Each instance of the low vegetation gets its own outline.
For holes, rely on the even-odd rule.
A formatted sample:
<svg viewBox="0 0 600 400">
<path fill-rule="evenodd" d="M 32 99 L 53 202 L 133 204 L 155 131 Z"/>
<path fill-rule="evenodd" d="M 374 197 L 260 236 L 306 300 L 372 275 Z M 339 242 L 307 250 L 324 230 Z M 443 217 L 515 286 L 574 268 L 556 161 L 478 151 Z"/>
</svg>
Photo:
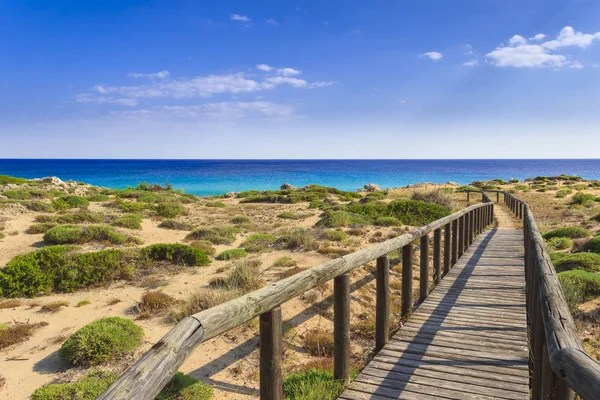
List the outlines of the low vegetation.
<svg viewBox="0 0 600 400">
<path fill-rule="evenodd" d="M 260 262 L 255 260 L 249 260 L 247 261 L 237 261 L 230 264 L 226 277 L 222 278 L 215 278 L 210 282 L 210 286 L 214 288 L 236 291 L 243 293 L 258 289 L 264 286 L 264 281 L 260 276 Z"/>
<path fill-rule="evenodd" d="M 87 207 L 89 204 L 89 200 L 83 197 L 79 196 L 71 195 L 63 196 L 56 199 L 52 201 L 52 205 L 55 210 L 63 210 L 75 208 Z"/>
<path fill-rule="evenodd" d="M 585 244 L 583 248 L 584 251 L 596 253 L 600 254 L 600 235 L 597 235 Z"/>
<path fill-rule="evenodd" d="M 63 214 L 55 215 L 39 215 L 35 217 L 36 222 L 44 223 L 65 224 L 101 223 L 105 222 L 106 218 L 102 214 L 90 212 L 86 210 L 80 210 L 77 212 L 71 212 Z"/>
<path fill-rule="evenodd" d="M 168 202 L 164 202 L 158 204 L 155 209 L 156 213 L 161 216 L 168 218 L 175 218 L 182 214 L 186 211 L 185 207 L 176 203 Z"/>
<path fill-rule="evenodd" d="M 550 256 L 557 272 L 561 272 L 571 270 L 581 270 L 589 272 L 600 272 L 600 254 L 588 253 L 582 252 L 584 253 L 576 253 L 572 254 L 566 253 L 551 253 Z"/>
<path fill-rule="evenodd" d="M 290 374 L 284 377 L 283 382 L 283 387 L 284 397 L 288 400 L 334 400 L 343 392 L 345 385 L 343 381 L 335 380 L 332 372 L 319 369 L 311 369 L 307 371 Z M 356 373 L 352 373 L 353 377 L 356 376 Z"/>
<path fill-rule="evenodd" d="M 66 244 L 82 244 L 92 242 L 107 242 L 114 245 L 131 244 L 142 244 L 141 240 L 132 236 L 126 235 L 115 231 L 112 227 L 100 225 L 81 226 L 71 225 L 60 225 L 49 229 L 44 235 L 44 242 L 55 245 Z"/>
<path fill-rule="evenodd" d="M 194 230 L 189 234 L 186 237 L 187 240 L 206 240 L 212 243 L 217 245 L 221 244 L 225 244 L 229 245 L 234 242 L 236 238 L 236 234 L 240 232 L 239 228 L 231 226 L 219 226 L 221 227 L 207 228 L 198 228 Z"/>
<path fill-rule="evenodd" d="M 139 214 L 126 214 L 116 219 L 112 224 L 112 225 L 125 228 L 131 229 L 135 229 L 139 230 L 143 228 L 141 224 L 143 220 L 143 216 Z"/>
<path fill-rule="evenodd" d="M 235 224 L 242 224 L 251 223 L 251 219 L 247 216 L 243 215 L 237 215 L 232 218 L 231 222 Z"/>
<path fill-rule="evenodd" d="M 11 326 L 0 324 L 0 350 L 16 344 L 21 343 L 29 339 L 37 329 L 48 325 L 48 322 L 39 322 L 37 323 L 16 323 Z"/>
<path fill-rule="evenodd" d="M 54 301 L 42 305 L 39 312 L 56 313 L 59 311 L 64 307 L 65 307 L 69 306 L 69 302 L 65 301 Z"/>
<path fill-rule="evenodd" d="M 241 244 L 247 252 L 254 253 L 268 251 L 272 249 L 277 241 L 277 237 L 273 235 L 269 234 L 252 234 Z"/>
<path fill-rule="evenodd" d="M 142 295 L 140 303 L 138 303 L 137 307 L 140 317 L 145 318 L 149 317 L 155 314 L 168 309 L 174 304 L 176 303 L 176 300 L 171 296 L 161 291 L 148 291 Z"/>
<path fill-rule="evenodd" d="M 556 229 L 546 233 L 543 236 L 544 239 L 548 240 L 555 237 L 562 237 L 574 239 L 575 238 L 583 238 L 588 237 L 592 235 L 592 233 L 586 229 L 578 226 L 571 226 L 569 227 L 565 227 Z"/>
<path fill-rule="evenodd" d="M 452 210 L 454 207 L 454 203 L 451 196 L 447 193 L 446 193 L 441 189 L 428 192 L 419 192 L 415 191 L 411 197 L 412 200 L 424 202 L 428 203 L 432 203 L 440 205 L 449 210 Z"/>
<path fill-rule="evenodd" d="M 190 231 L 194 229 L 193 225 L 186 222 L 179 221 L 171 219 L 169 219 L 162 221 L 158 226 L 158 227 L 167 229 L 180 230 Z"/>
<path fill-rule="evenodd" d="M 209 202 L 205 203 L 205 206 L 208 207 L 221 208 L 225 208 L 226 206 L 227 205 L 222 202 L 218 201 L 213 201 L 215 202 Z"/>
<path fill-rule="evenodd" d="M 199 289 L 182 301 L 174 305 L 169 312 L 169 316 L 176 322 L 177 322 L 186 317 L 218 305 L 238 297 L 243 293 L 236 290 L 225 290 L 203 289 Z"/>
<path fill-rule="evenodd" d="M 216 258 L 219 260 L 234 260 L 243 258 L 248 256 L 248 254 L 245 249 L 239 248 L 237 249 L 232 249 L 226 250 L 220 253 Z"/>
<path fill-rule="evenodd" d="M 181 244 L 155 244 L 146 247 L 144 250 L 150 259 L 157 261 L 169 261 L 177 265 L 194 266 L 205 266 L 210 264 L 210 260 L 205 252 L 187 245 Z"/>
<path fill-rule="evenodd" d="M 569 238 L 565 237 L 551 237 L 547 242 L 547 247 L 551 250 L 564 250 L 569 249 L 573 247 L 573 240 Z"/>
<path fill-rule="evenodd" d="M 347 235 L 344 231 L 338 230 L 328 230 L 324 232 L 324 236 L 327 240 L 340 242 L 345 240 L 347 239 Z"/>
<path fill-rule="evenodd" d="M 292 230 L 286 234 L 277 239 L 277 243 L 283 246 L 284 248 L 292 250 L 307 250 L 305 251 L 317 250 L 319 247 L 319 243 L 316 238 L 317 234 L 314 230 L 299 228 Z"/>
<path fill-rule="evenodd" d="M 312 356 L 319 357 L 332 357 L 334 353 L 334 338 L 332 332 L 325 331 L 321 329 L 314 329 L 309 331 L 305 334 L 304 341 L 304 346 L 308 354 Z"/>
<path fill-rule="evenodd" d="M 204 240 L 199 240 L 195 241 L 192 241 L 190 244 L 191 247 L 198 249 L 210 256 L 214 256 L 216 253 L 216 249 L 213 247 L 211 242 Z"/>
<path fill-rule="evenodd" d="M 68 365 L 79 366 L 98 365 L 121 357 L 135 350 L 141 344 L 143 336 L 143 330 L 130 320 L 118 317 L 109 317 L 100 319 L 89 324 L 80 329 L 68 339 L 64 343 L 59 351 L 59 355 Z"/>
<path fill-rule="evenodd" d="M 289 203 L 311 202 L 325 199 L 331 195 L 336 196 L 339 200 L 346 201 L 362 198 L 360 194 L 353 192 L 347 192 L 334 188 L 317 185 L 309 185 L 304 188 L 299 189 L 269 190 L 261 192 L 256 190 L 238 193 L 237 197 L 242 199 L 243 203 Z"/>
<path fill-rule="evenodd" d="M 563 288 L 563 291 L 571 312 L 575 313 L 579 313 L 579 305 L 596 297 L 600 296 L 600 274 L 581 270 L 571 270 L 558 273 L 558 277 Z"/>
</svg>

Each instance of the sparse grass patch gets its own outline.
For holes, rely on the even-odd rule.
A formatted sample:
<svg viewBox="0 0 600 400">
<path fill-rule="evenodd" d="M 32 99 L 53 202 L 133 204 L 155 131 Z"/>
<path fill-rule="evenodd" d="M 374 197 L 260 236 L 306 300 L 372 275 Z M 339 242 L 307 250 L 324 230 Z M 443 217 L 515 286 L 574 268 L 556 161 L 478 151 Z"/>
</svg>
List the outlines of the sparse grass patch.
<svg viewBox="0 0 600 400">
<path fill-rule="evenodd" d="M 338 230 L 333 230 L 329 229 L 331 230 L 327 230 L 324 232 L 324 236 L 327 240 L 340 242 L 346 240 L 347 236 L 347 235 L 344 231 Z"/>
<path fill-rule="evenodd" d="M 353 213 L 345 211 L 326 211 L 323 215 L 317 225 L 332 228 L 343 227 L 347 227 L 355 225 L 362 225 L 370 223 L 367 219 L 360 215 Z"/>
<path fill-rule="evenodd" d="M 156 398 L 156 400 L 208 400 L 212 399 L 214 395 L 212 387 L 199 381 L 198 379 L 180 372 L 177 372 L 172 379 L 159 394 Z"/>
<path fill-rule="evenodd" d="M 28 180 L 24 178 L 14 177 L 7 175 L 0 175 L 0 185 L 15 184 L 19 185 L 24 184 L 28 182 Z"/>
<path fill-rule="evenodd" d="M 36 389 L 31 396 L 31 400 L 94 400 L 103 392 L 117 379 L 118 375 L 111 371 L 92 371 L 82 378 L 74 382 L 67 383 L 49 384 Z"/>
<path fill-rule="evenodd" d="M 21 203 L 23 205 L 28 209 L 32 211 L 39 212 L 43 212 L 50 213 L 55 211 L 55 209 L 53 205 L 52 204 L 34 200 L 30 201 L 26 201 Z"/>
<path fill-rule="evenodd" d="M 163 221 L 158 225 L 158 227 L 167 229 L 182 230 L 190 231 L 194 229 L 193 225 L 186 222 L 177 221 L 172 219 L 168 219 Z"/>
<path fill-rule="evenodd" d="M 571 270 L 558 273 L 558 277 L 563 288 L 563 292 L 568 305 L 572 313 L 578 313 L 578 306 L 582 303 L 590 300 L 600 295 L 600 274 L 578 270 Z"/>
<path fill-rule="evenodd" d="M 175 218 L 182 214 L 187 210 L 182 206 L 176 203 L 168 202 L 164 202 L 158 204 L 155 209 L 156 213 L 161 216 L 168 218 Z"/>
<path fill-rule="evenodd" d="M 62 210 L 74 208 L 86 207 L 89 205 L 89 201 L 84 197 L 72 195 L 63 196 L 56 199 L 52 202 L 52 206 L 57 210 Z"/>
<path fill-rule="evenodd" d="M 165 310 L 171 307 L 176 301 L 173 297 L 161 291 L 148 291 L 142 295 L 140 303 L 137 304 L 137 309 L 141 318 L 147 318 L 155 314 Z"/>
<path fill-rule="evenodd" d="M 1 194 L 10 199 L 17 200 L 26 200 L 30 198 L 31 197 L 30 193 L 26 190 L 17 189 L 13 189 L 11 190 L 7 190 L 1 193 Z"/>
<path fill-rule="evenodd" d="M 547 241 L 547 245 L 550 250 L 562 250 L 569 249 L 573 247 L 573 240 L 569 238 L 563 237 L 552 237 Z"/>
<path fill-rule="evenodd" d="M 16 323 L 15 325 L 0 329 L 0 350 L 1 350 L 15 344 L 21 343 L 25 341 L 31 337 L 36 330 L 49 324 L 46 322 L 40 322 L 38 323 Z"/>
<path fill-rule="evenodd" d="M 126 235 L 115 231 L 112 227 L 100 225 L 81 226 L 67 225 L 61 225 L 49 229 L 44 235 L 44 242 L 51 244 L 81 244 L 91 242 L 108 242 L 112 244 L 119 245 L 127 243 L 142 244 L 141 240 L 132 236 Z"/>
<path fill-rule="evenodd" d="M 231 222 L 235 224 L 238 224 L 251 223 L 251 219 L 247 216 L 243 215 L 237 215 L 232 218 Z"/>
<path fill-rule="evenodd" d="M 108 195 L 104 194 L 94 194 L 96 195 L 88 196 L 87 199 L 91 202 L 102 202 L 110 200 L 110 198 Z"/>
<path fill-rule="evenodd" d="M 294 266 L 298 263 L 290 257 L 288 256 L 284 256 L 279 258 L 274 262 L 273 267 L 292 267 Z"/>
<path fill-rule="evenodd" d="M 66 307 L 69 306 L 69 302 L 65 301 L 56 301 L 48 303 L 47 303 L 41 306 L 40 312 L 52 313 L 56 313 L 62 309 L 62 307 Z"/>
<path fill-rule="evenodd" d="M 245 249 L 239 248 L 235 249 L 232 249 L 226 250 L 220 253 L 216 258 L 219 260 L 233 260 L 243 258 L 248 256 L 248 254 Z"/>
<path fill-rule="evenodd" d="M 113 222 L 112 225 L 126 228 L 131 229 L 135 229 L 139 230 L 142 229 L 141 224 L 143 220 L 143 216 L 139 214 L 127 214 L 120 217 Z"/>
<path fill-rule="evenodd" d="M 225 208 L 226 206 L 227 205 L 222 202 L 218 201 L 212 201 L 214 202 L 209 202 L 205 203 L 206 208 L 207 207 L 220 208 Z"/>
<path fill-rule="evenodd" d="M 32 224 L 26 231 L 26 233 L 31 234 L 39 234 L 44 233 L 53 228 L 57 226 L 57 223 L 51 222 L 50 223 L 46 223 Z"/>
<path fill-rule="evenodd" d="M 193 293 L 184 300 L 174 305 L 169 312 L 169 316 L 176 322 L 188 316 L 213 307 L 238 297 L 242 294 L 238 291 L 204 289 L 200 289 Z"/>
<path fill-rule="evenodd" d="M 445 208 L 450 210 L 454 208 L 454 203 L 451 196 L 440 189 L 427 192 L 414 192 L 411 197 L 413 201 L 414 200 L 428 203 L 432 203 L 440 205 Z"/>
<path fill-rule="evenodd" d="M 38 215 L 35 219 L 36 222 L 44 223 L 67 224 L 97 223 L 101 223 L 105 221 L 105 217 L 98 213 L 89 212 L 86 210 L 80 210 L 77 212 L 72 212 L 56 215 Z"/>
<path fill-rule="evenodd" d="M 249 260 L 247 261 L 237 261 L 232 263 L 227 273 L 227 276 L 223 278 L 215 278 L 210 282 L 210 286 L 214 288 L 230 290 L 236 291 L 244 293 L 261 288 L 264 284 L 264 280 L 260 276 L 260 261 L 256 260 Z"/>
<path fill-rule="evenodd" d="M 270 250 L 275 244 L 277 240 L 276 236 L 269 234 L 251 234 L 242 244 L 246 251 L 252 253 L 266 251 Z"/>
<path fill-rule="evenodd" d="M 332 372 L 316 369 L 312 369 L 305 372 L 295 373 L 285 376 L 283 380 L 283 390 L 285 398 L 289 400 L 334 400 L 343 392 L 345 385 L 343 381 L 335 380 Z M 352 373 L 352 378 L 356 377 L 356 373 Z"/>
<path fill-rule="evenodd" d="M 100 319 L 89 324 L 80 329 L 68 339 L 64 343 L 59 351 L 59 356 L 70 365 L 96 365 L 116 359 L 135 350 L 141 343 L 143 336 L 143 330 L 130 320 L 118 317 L 109 317 Z"/>
<path fill-rule="evenodd" d="M 111 298 L 113 299 L 109 299 L 106 303 L 106 305 L 110 306 L 115 305 L 123 301 L 117 298 Z"/>
<path fill-rule="evenodd" d="M 21 306 L 21 301 L 16 299 L 10 299 L 8 300 L 0 301 L 0 309 L 16 308 L 17 307 Z"/>
<path fill-rule="evenodd" d="M 583 250 L 588 252 L 599 253 L 600 255 L 600 236 L 596 236 L 593 238 L 584 245 Z"/>
<path fill-rule="evenodd" d="M 329 246 L 325 246 L 327 247 L 320 247 L 318 250 L 319 253 L 325 255 L 337 258 L 337 257 L 341 257 L 348 254 L 353 252 L 353 250 L 349 249 L 335 247 Z"/>
<path fill-rule="evenodd" d="M 592 233 L 586 229 L 578 226 L 570 226 L 556 229 L 546 233 L 543 236 L 544 239 L 548 240 L 554 237 L 564 237 L 573 239 L 574 238 L 583 238 L 588 237 L 592 235 Z"/>
<path fill-rule="evenodd" d="M 279 214 L 278 215 L 279 218 L 286 219 L 299 219 L 299 217 L 296 213 L 288 211 L 289 212 L 283 212 Z"/>
<path fill-rule="evenodd" d="M 206 240 L 214 244 L 225 244 L 229 245 L 235 241 L 236 237 L 235 235 L 240 232 L 239 228 L 231 226 L 219 226 L 221 227 L 209 228 L 198 228 L 196 229 L 186 236 L 186 240 Z"/>
<path fill-rule="evenodd" d="M 192 241 L 190 244 L 191 247 L 198 249 L 204 252 L 208 255 L 213 257 L 216 253 L 216 249 L 212 246 L 212 243 L 206 240 L 198 240 L 196 241 Z"/>
<path fill-rule="evenodd" d="M 308 251 L 315 250 L 319 248 L 319 244 L 316 238 L 316 232 L 312 230 L 299 228 L 291 231 L 278 239 L 278 243 L 281 243 L 285 248 L 294 250 L 298 250 L 302 249 Z"/>
<path fill-rule="evenodd" d="M 76 307 L 83 307 L 83 306 L 91 304 L 92 303 L 88 300 L 83 300 L 79 301 L 76 305 Z"/>
<path fill-rule="evenodd" d="M 282 279 L 284 279 L 297 274 L 306 270 L 305 268 L 295 267 L 288 270 L 284 271 L 279 274 L 279 278 Z"/>
<path fill-rule="evenodd" d="M 304 344 L 308 354 L 312 356 L 321 357 L 332 357 L 334 353 L 334 340 L 333 333 L 325 331 L 321 329 L 313 329 L 308 331 L 305 335 L 304 340 Z"/>
<path fill-rule="evenodd" d="M 145 247 L 144 251 L 150 259 L 157 261 L 170 261 L 177 265 L 198 266 L 205 266 L 211 263 L 207 255 L 203 251 L 184 244 L 155 244 Z"/>
<path fill-rule="evenodd" d="M 374 224 L 378 226 L 397 226 L 401 225 L 400 221 L 396 218 L 394 217 L 390 217 L 380 216 L 375 219 Z"/>
</svg>

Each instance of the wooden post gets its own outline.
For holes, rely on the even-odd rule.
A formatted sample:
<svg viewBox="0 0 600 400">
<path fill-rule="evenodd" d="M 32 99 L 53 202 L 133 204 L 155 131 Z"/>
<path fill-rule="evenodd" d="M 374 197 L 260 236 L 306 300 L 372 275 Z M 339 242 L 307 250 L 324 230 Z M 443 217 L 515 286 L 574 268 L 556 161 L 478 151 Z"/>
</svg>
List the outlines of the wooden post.
<svg viewBox="0 0 600 400">
<path fill-rule="evenodd" d="M 420 242 L 420 282 L 419 302 L 423 302 L 427 298 L 428 294 L 429 286 L 429 239 L 427 235 L 421 237 Z"/>
<path fill-rule="evenodd" d="M 412 289 L 412 282 L 413 278 L 412 275 L 413 253 L 413 247 L 412 243 L 407 245 L 403 246 L 402 255 L 402 297 L 401 312 L 402 316 L 408 316 L 412 309 L 413 298 Z"/>
<path fill-rule="evenodd" d="M 458 257 L 460 258 L 462 255 L 464 251 L 465 225 L 465 215 L 464 215 L 460 217 L 459 216 L 458 223 L 459 221 L 458 234 Z"/>
<path fill-rule="evenodd" d="M 444 259 L 443 274 L 445 275 L 449 272 L 451 259 L 451 223 L 449 223 L 444 226 Z"/>
<path fill-rule="evenodd" d="M 454 266 L 456 264 L 458 257 L 458 245 L 459 247 L 458 240 L 459 235 L 458 226 L 458 219 L 452 221 L 452 225 L 451 227 L 452 231 L 451 238 L 451 266 Z"/>
<path fill-rule="evenodd" d="M 496 199 L 496 203 L 499 203 L 499 196 L 500 192 L 496 192 L 496 196 L 497 194 Z"/>
<path fill-rule="evenodd" d="M 389 338 L 389 318 L 390 298 L 389 275 L 389 255 L 385 255 L 377 258 L 376 283 L 376 346 L 375 350 L 378 351 L 384 347 L 387 343 Z"/>
<path fill-rule="evenodd" d="M 481 212 L 481 208 L 476 210 L 475 211 L 475 226 L 474 224 L 475 236 L 477 236 L 480 232 L 480 224 Z"/>
<path fill-rule="evenodd" d="M 470 200 L 470 193 L 471 192 L 467 191 L 467 201 L 469 204 Z"/>
<path fill-rule="evenodd" d="M 442 234 L 441 228 L 439 228 L 434 231 L 433 260 L 434 276 L 434 281 L 436 285 L 440 282 L 442 274 L 441 269 Z"/>
<path fill-rule="evenodd" d="M 334 278 L 334 379 L 348 382 L 350 377 L 350 341 L 349 337 L 350 325 L 350 273 L 345 273 Z"/>
<path fill-rule="evenodd" d="M 259 340 L 260 350 L 260 400 L 283 400 L 282 373 L 281 367 L 282 363 L 282 312 L 281 307 L 277 307 L 260 315 L 259 319 L 260 329 L 260 336 Z"/>
</svg>

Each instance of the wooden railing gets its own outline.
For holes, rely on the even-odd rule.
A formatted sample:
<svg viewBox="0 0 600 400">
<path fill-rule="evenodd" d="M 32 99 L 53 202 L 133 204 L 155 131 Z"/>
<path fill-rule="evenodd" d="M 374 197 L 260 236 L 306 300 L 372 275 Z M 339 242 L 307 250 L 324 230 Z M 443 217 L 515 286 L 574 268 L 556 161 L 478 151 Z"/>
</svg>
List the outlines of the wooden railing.
<svg viewBox="0 0 600 400">
<path fill-rule="evenodd" d="M 578 337 L 575 325 L 566 302 L 561 286 L 530 207 L 525 202 L 506 192 L 496 192 L 503 195 L 504 203 L 523 223 L 524 235 L 528 318 L 530 346 L 530 378 L 532 399 L 574 399 L 574 391 L 585 399 L 600 399 L 600 364 L 586 354 Z"/>
<path fill-rule="evenodd" d="M 153 346 L 131 367 L 122 374 L 98 399 L 153 399 L 169 381 L 193 350 L 201 343 L 230 330 L 258 316 L 260 320 L 260 399 L 279 400 L 283 398 L 281 365 L 282 351 L 282 304 L 333 279 L 334 283 L 334 378 L 348 382 L 350 374 L 350 273 L 355 269 L 376 260 L 376 350 L 381 349 L 389 339 L 390 290 L 389 285 L 389 252 L 402 249 L 402 281 L 401 312 L 405 317 L 413 310 L 413 242 L 420 240 L 420 302 L 427 298 L 430 289 L 429 236 L 433 232 L 433 283 L 437 284 L 473 242 L 474 238 L 493 222 L 493 203 L 485 192 L 481 192 L 482 203 L 473 205 L 453 214 L 394 238 L 322 264 L 225 303 L 185 318 Z"/>
</svg>

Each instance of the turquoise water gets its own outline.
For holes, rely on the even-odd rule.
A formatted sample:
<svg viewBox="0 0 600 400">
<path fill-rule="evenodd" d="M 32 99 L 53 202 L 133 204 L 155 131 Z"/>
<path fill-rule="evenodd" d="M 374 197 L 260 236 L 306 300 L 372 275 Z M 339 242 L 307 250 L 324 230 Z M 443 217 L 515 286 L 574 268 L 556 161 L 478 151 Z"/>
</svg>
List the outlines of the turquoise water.
<svg viewBox="0 0 600 400">
<path fill-rule="evenodd" d="M 345 190 L 355 190 L 367 183 L 375 183 L 383 188 L 398 187 L 421 182 L 443 183 L 449 181 L 465 184 L 478 180 L 524 178 L 545 175 L 569 174 L 582 176 L 589 179 L 600 179 L 600 159 L 576 160 L 102 160 L 0 159 L 0 174 L 32 178 L 48 176 L 57 176 L 64 180 L 70 179 L 113 188 L 123 188 L 136 185 L 140 182 L 169 183 L 175 187 L 197 195 L 215 195 L 231 191 L 277 189 L 284 181 L 298 187 L 313 183 L 335 187 Z"/>
</svg>

